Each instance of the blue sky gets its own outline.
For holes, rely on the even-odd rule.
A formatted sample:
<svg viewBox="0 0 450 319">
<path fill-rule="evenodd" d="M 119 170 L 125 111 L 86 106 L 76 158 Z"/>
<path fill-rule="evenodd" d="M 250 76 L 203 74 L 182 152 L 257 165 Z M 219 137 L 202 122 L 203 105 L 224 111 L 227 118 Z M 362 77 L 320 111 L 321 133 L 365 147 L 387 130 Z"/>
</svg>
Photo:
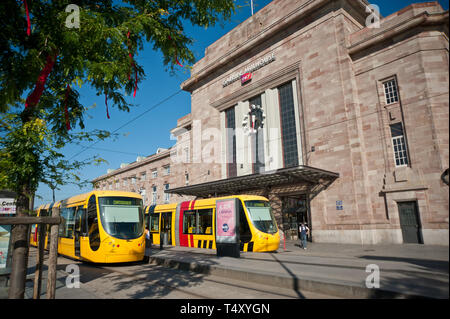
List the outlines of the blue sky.
<svg viewBox="0 0 450 319">
<path fill-rule="evenodd" d="M 106 173 L 108 169 L 117 169 L 121 163 L 130 163 L 135 161 L 138 155 L 147 156 L 155 153 L 158 147 L 167 148 L 173 145 L 174 141 L 170 139 L 170 130 L 176 126 L 177 119 L 189 113 L 191 108 L 190 93 L 182 91 L 158 106 L 156 105 L 179 91 L 181 83 L 190 77 L 189 70 L 177 66 L 175 74 L 170 74 L 163 65 L 162 55 L 152 50 L 152 45 L 148 44 L 135 58 L 139 64 L 143 66 L 146 73 L 146 79 L 141 82 L 135 98 L 129 96 L 129 101 L 136 106 L 128 113 L 119 111 L 109 105 L 110 119 L 107 119 L 104 96 L 96 96 L 95 92 L 87 87 L 83 87 L 80 91 L 82 104 L 96 106 L 88 111 L 85 120 L 86 130 L 103 129 L 110 131 L 114 131 L 121 127 L 125 126 L 117 131 L 119 138 L 115 140 L 109 140 L 97 143 L 93 148 L 82 152 L 73 159 L 80 160 L 98 155 L 109 163 L 98 166 L 89 166 L 77 173 L 81 178 L 91 180 Z M 209 29 L 187 26 L 186 31 L 196 41 L 192 49 L 197 59 L 201 59 L 204 55 L 205 48 L 251 16 L 251 11 L 249 6 L 250 0 L 236 0 L 237 5 L 242 6 L 230 20 Z M 405 0 L 374 0 L 369 3 L 377 4 L 380 8 L 382 16 L 386 16 L 407 6 L 417 1 Z M 74 185 L 68 185 L 55 192 L 56 200 L 61 200 L 74 195 L 90 191 L 91 187 L 80 188 Z M 52 201 L 52 192 L 46 185 L 40 185 L 37 194 L 43 198 L 36 197 L 35 206 Z M 71 158 L 84 149 L 76 145 L 68 145 L 64 152 L 67 158 Z M 254 0 L 256 12 L 272 1 L 269 0 Z M 440 0 L 439 2 L 447 11 L 449 6 L 449 0 Z M 87 147 L 93 144 L 85 143 Z"/>
</svg>

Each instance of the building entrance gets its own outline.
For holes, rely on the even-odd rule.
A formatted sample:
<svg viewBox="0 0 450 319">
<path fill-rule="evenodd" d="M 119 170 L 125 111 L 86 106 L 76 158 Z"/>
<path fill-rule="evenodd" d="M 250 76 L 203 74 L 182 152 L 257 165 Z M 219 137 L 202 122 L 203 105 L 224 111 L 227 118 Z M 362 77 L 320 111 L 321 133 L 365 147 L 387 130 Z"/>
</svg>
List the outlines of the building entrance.
<svg viewBox="0 0 450 319">
<path fill-rule="evenodd" d="M 301 222 L 305 223 L 311 229 L 309 224 L 308 207 L 307 194 L 299 194 L 301 195 L 286 196 L 281 198 L 282 202 L 282 216 L 283 230 L 286 234 L 286 238 L 295 240 L 298 239 L 299 234 L 298 229 Z"/>
<path fill-rule="evenodd" d="M 418 208 L 417 207 L 417 202 L 413 201 L 411 202 L 400 202 L 398 203 L 400 222 L 403 238 L 404 243 L 423 244 L 423 240 L 421 234 L 421 226 Z"/>
</svg>

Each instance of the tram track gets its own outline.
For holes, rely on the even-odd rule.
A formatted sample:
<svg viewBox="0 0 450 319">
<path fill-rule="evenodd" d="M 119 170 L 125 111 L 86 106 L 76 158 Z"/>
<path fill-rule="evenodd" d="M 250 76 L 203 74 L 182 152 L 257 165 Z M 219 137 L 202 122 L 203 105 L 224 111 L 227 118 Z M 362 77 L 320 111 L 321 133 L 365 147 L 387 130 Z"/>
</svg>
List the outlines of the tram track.
<svg viewBox="0 0 450 319">
<path fill-rule="evenodd" d="M 211 299 L 223 299 L 224 295 L 216 296 L 209 294 L 204 294 L 194 291 L 197 285 L 202 285 L 209 290 L 213 287 L 225 286 L 230 290 L 236 292 L 236 298 L 248 298 L 249 295 L 256 294 L 265 298 L 287 299 L 294 298 L 302 298 L 302 293 L 296 292 L 290 289 L 276 289 L 279 291 L 273 291 L 270 287 L 260 284 L 245 282 L 245 283 L 237 280 L 209 275 L 203 275 L 199 277 L 199 273 L 192 273 L 188 271 L 168 268 L 163 266 L 151 265 L 153 268 L 147 268 L 148 264 L 105 266 L 96 264 L 84 263 L 80 263 L 81 273 L 81 281 L 84 282 L 83 277 L 88 278 L 91 276 L 99 278 L 93 271 L 105 272 L 122 276 L 124 280 L 122 283 L 126 282 L 126 278 L 133 279 L 142 284 L 142 289 L 149 285 L 154 285 L 186 295 L 188 298 Z M 188 285 L 184 288 L 149 277 L 154 276 L 158 276 L 158 272 L 164 273 L 164 278 L 175 278 L 179 275 L 184 278 L 182 281 L 190 281 L 192 277 L 192 285 Z M 134 267 L 129 271 L 120 269 L 120 267 Z M 107 276 L 104 272 L 100 277 Z M 93 279 L 87 279 L 86 282 L 88 282 Z M 112 295 L 107 297 L 115 298 Z M 214 290 L 220 291 L 216 287 Z M 137 273 L 129 272 L 132 271 Z"/>
<path fill-rule="evenodd" d="M 178 291 L 185 294 L 189 295 L 191 297 L 196 297 L 202 299 L 215 299 L 208 296 L 196 293 L 193 292 L 187 289 L 183 289 L 166 283 L 160 282 L 162 281 L 153 280 L 146 283 L 149 284 L 157 285 L 159 286 L 168 289 Z M 111 273 L 116 273 L 124 276 L 129 278 L 133 278 L 138 280 L 142 282 L 147 279 L 148 276 L 144 274 L 140 275 L 118 270 L 118 269 L 106 266 L 104 266 L 92 264 L 91 267 L 99 269 L 106 270 Z"/>
<path fill-rule="evenodd" d="M 268 295 L 271 299 L 276 298 L 280 298 L 284 299 L 288 298 L 303 298 L 303 294 L 290 289 L 276 289 L 279 291 L 274 291 L 268 286 L 256 283 L 242 282 L 237 280 L 209 275 L 206 276 L 202 276 L 200 282 L 209 286 L 226 286 L 232 290 L 237 291 L 241 294 L 246 295 L 241 292 L 244 291 L 250 291 L 254 293 L 265 295 L 265 299 Z M 147 283 L 173 290 L 186 294 L 190 297 L 194 297 L 202 299 L 223 299 L 223 296 L 211 297 L 211 295 L 201 294 L 192 291 L 192 288 L 188 289 L 185 289 L 156 280 L 149 281 Z M 108 266 L 91 265 L 96 268 L 106 270 L 111 273 L 116 273 L 129 278 L 133 278 L 142 282 L 148 280 L 148 274 L 135 274 Z M 154 266 L 158 268 L 151 269 L 137 269 L 139 270 L 154 271 L 173 272 L 175 276 L 181 272 L 184 276 L 188 274 L 194 278 L 194 281 L 198 281 L 198 274 L 183 270 L 173 269 L 162 266 Z"/>
</svg>

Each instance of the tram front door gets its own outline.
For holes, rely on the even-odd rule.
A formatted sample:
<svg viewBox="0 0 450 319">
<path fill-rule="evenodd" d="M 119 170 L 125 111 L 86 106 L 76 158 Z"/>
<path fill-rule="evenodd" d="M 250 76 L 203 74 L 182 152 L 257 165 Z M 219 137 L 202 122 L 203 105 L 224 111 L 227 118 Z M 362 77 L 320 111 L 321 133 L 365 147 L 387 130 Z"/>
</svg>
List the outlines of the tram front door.
<svg viewBox="0 0 450 319">
<path fill-rule="evenodd" d="M 80 249 L 80 238 L 82 230 L 82 222 L 84 219 L 85 213 L 85 209 L 80 207 L 78 207 L 75 217 L 74 238 L 74 252 L 75 256 L 79 257 L 81 256 Z"/>
<path fill-rule="evenodd" d="M 161 228 L 160 226 L 161 239 L 163 239 L 163 244 L 166 245 L 172 245 L 172 233 L 171 229 L 172 221 L 172 213 L 170 212 L 163 213 L 165 212 L 161 213 Z"/>
</svg>

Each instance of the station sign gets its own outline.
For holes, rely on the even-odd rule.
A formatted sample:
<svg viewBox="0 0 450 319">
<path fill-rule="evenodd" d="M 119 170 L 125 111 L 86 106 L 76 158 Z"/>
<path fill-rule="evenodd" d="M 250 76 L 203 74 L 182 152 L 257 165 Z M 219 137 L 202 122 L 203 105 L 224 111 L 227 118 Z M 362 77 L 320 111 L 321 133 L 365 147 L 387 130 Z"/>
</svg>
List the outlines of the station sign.
<svg viewBox="0 0 450 319">
<path fill-rule="evenodd" d="M 224 88 L 240 79 L 241 79 L 242 82 L 242 77 L 247 74 L 250 74 L 262 68 L 275 61 L 276 59 L 275 55 L 273 52 L 268 55 L 259 59 L 245 68 L 239 71 L 232 74 L 223 80 L 222 84 L 223 88 Z M 250 80 L 249 78 L 247 81 Z"/>
<path fill-rule="evenodd" d="M 16 204 L 15 199 L 11 198 L 0 198 L 0 216 L 3 215 L 15 215 L 16 213 Z"/>
<path fill-rule="evenodd" d="M 248 82 L 252 79 L 252 73 L 246 73 L 242 75 L 241 78 L 241 83 L 242 85 Z"/>
<path fill-rule="evenodd" d="M 11 260 L 10 251 L 11 229 L 11 225 L 1 225 L 1 218 L 0 221 L 0 275 L 9 274 L 11 271 L 10 266 Z M 0 217 L 10 217 L 16 215 L 16 203 L 14 198 L 0 198 Z"/>
</svg>

